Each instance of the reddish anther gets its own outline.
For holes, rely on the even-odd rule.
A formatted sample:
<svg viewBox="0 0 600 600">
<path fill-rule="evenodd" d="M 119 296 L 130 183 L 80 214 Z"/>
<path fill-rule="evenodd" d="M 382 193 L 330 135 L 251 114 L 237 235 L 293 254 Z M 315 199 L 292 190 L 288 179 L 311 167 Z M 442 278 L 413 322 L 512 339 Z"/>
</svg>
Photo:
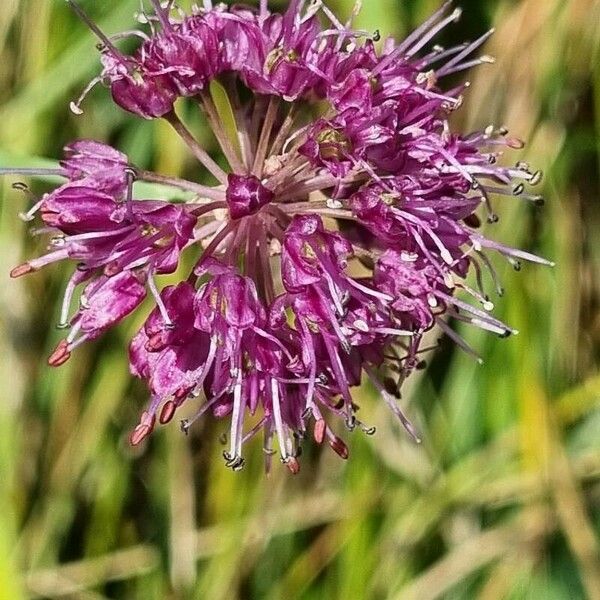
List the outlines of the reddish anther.
<svg viewBox="0 0 600 600">
<path fill-rule="evenodd" d="M 295 475 L 299 473 L 300 471 L 300 465 L 298 461 L 295 457 L 290 457 L 286 459 L 285 464 L 292 474 Z"/>
<path fill-rule="evenodd" d="M 129 438 L 130 445 L 135 446 L 139 445 L 147 436 L 151 433 L 152 429 L 149 425 L 144 425 L 140 424 L 134 429 Z"/>
<path fill-rule="evenodd" d="M 12 269 L 10 273 L 10 278 L 18 278 L 34 271 L 35 270 L 29 263 L 25 263 Z"/>
<path fill-rule="evenodd" d="M 169 423 L 172 419 L 174 415 L 176 410 L 176 406 L 175 402 L 171 401 L 167 401 L 164 405 L 162 409 L 159 417 L 159 421 L 161 424 L 165 424 Z"/>
<path fill-rule="evenodd" d="M 342 459 L 347 460 L 349 456 L 349 451 L 347 445 L 339 437 L 335 436 L 329 440 L 329 444 L 331 447 Z"/>
<path fill-rule="evenodd" d="M 317 444 L 321 444 L 323 443 L 326 431 L 326 423 L 324 419 L 318 419 L 315 423 L 314 427 L 314 431 L 313 433 L 314 439 Z"/>
<path fill-rule="evenodd" d="M 66 340 L 62 340 L 48 359 L 48 364 L 53 367 L 58 367 L 68 361 L 71 356 L 71 353 L 68 346 L 68 342 Z"/>
</svg>

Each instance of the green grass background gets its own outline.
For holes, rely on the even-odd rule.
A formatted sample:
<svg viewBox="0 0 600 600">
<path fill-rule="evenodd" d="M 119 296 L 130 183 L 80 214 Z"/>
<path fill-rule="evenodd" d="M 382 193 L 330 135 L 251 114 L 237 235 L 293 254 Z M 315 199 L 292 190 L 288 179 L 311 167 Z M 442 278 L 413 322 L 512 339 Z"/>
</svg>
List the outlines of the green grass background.
<svg viewBox="0 0 600 600">
<path fill-rule="evenodd" d="M 538 209 L 516 199 L 497 200 L 501 220 L 489 235 L 556 260 L 555 269 L 527 265 L 518 273 L 496 260 L 508 293 L 496 301 L 497 313 L 521 333 L 508 340 L 460 329 L 486 359 L 482 367 L 447 343 L 405 387 L 405 403 L 423 432 L 424 444 L 415 448 L 368 388 L 357 394 L 365 421 L 378 427 L 377 436 L 348 435 L 352 459 L 345 463 L 327 450 L 309 450 L 297 478 L 278 465 L 269 479 L 263 476 L 260 448 L 248 447 L 248 468 L 236 475 L 224 467 L 218 438 L 225 425 L 206 420 L 186 439 L 175 426 L 159 429 L 145 449 L 131 450 L 125 439 L 145 401 L 145 389 L 127 375 L 126 342 L 144 315 L 82 349 L 60 370 L 47 369 L 44 359 L 61 335 L 54 327 L 67 270 L 54 267 L 19 281 L 8 280 L 9 268 L 44 249 L 17 217 L 28 201 L 9 186 L 15 179 L 2 179 L 0 214 L 0 599 L 43 598 L 103 599 L 396 599 L 600 599 L 600 376 L 597 371 L 600 333 L 600 210 L 600 3 L 596 0 L 463 0 L 464 19 L 444 35 L 444 43 L 475 37 L 493 24 L 498 31 L 486 48 L 498 61 L 469 74 L 472 85 L 455 125 L 468 130 L 494 122 L 529 141 L 527 148 L 509 157 L 511 162 L 523 157 L 545 171 L 546 208 Z M 65 142 L 80 136 L 112 141 L 142 166 L 173 174 L 195 175 L 187 153 L 163 123 L 139 121 L 113 106 L 105 89 L 93 91 L 80 118 L 68 112 L 68 104 L 99 69 L 94 38 L 60 0 L 3 0 L 0 6 L 0 164 L 38 164 L 42 157 L 57 159 Z M 438 6 L 436 0 L 365 0 L 360 22 L 366 27 L 402 36 Z M 81 1 L 107 33 L 130 28 L 137 0 Z M 352 0 L 331 0 L 329 4 L 347 16 Z M 208 146 L 213 142 L 199 120 L 196 130 Z M 49 188 L 45 182 L 30 182 L 35 194 Z"/>
</svg>

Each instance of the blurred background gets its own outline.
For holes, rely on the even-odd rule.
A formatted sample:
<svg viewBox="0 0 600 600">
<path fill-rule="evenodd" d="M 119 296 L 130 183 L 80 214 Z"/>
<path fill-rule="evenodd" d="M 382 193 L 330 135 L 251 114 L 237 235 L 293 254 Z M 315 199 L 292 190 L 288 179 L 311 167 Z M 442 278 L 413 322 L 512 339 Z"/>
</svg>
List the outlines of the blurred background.
<svg viewBox="0 0 600 600">
<path fill-rule="evenodd" d="M 219 439 L 225 425 L 206 420 L 186 439 L 175 425 L 158 430 L 144 449 L 130 449 L 126 438 L 146 400 L 146 389 L 127 374 L 126 343 L 143 318 L 145 311 L 99 341 L 84 346 L 61 370 L 48 369 L 44 360 L 61 336 L 55 327 L 66 270 L 54 267 L 15 282 L 8 279 L 9 269 L 44 249 L 42 240 L 32 238 L 16 214 L 29 204 L 26 196 L 10 187 L 19 178 L 2 178 L 0 190 L 0 598 L 253 599 L 557 599 L 600 598 L 600 376 L 597 369 L 600 347 L 600 2 L 596 0 L 463 0 L 464 18 L 441 37 L 444 44 L 472 39 L 494 25 L 498 30 L 485 50 L 498 60 L 468 74 L 473 85 L 454 124 L 464 130 L 505 124 L 529 145 L 506 160 L 526 159 L 544 172 L 545 209 L 510 198 L 496 201 L 501 218 L 489 235 L 557 261 L 554 269 L 526 264 L 518 273 L 496 260 L 507 294 L 496 300 L 497 314 L 521 332 L 508 340 L 466 329 L 460 331 L 486 360 L 482 367 L 447 342 L 404 387 L 405 403 L 423 433 L 423 444 L 413 446 L 369 388 L 357 393 L 365 421 L 378 427 L 374 437 L 346 433 L 352 458 L 346 463 L 327 450 L 310 449 L 296 478 L 277 464 L 269 479 L 263 475 L 260 444 L 249 445 L 247 469 L 235 474 L 224 467 Z M 60 0 L 3 0 L 0 6 L 0 165 L 37 165 L 58 159 L 66 141 L 87 136 L 114 143 L 139 165 L 172 174 L 190 173 L 189 155 L 163 123 L 139 121 L 113 106 L 105 89 L 96 89 L 84 104 L 85 114 L 75 118 L 67 106 L 98 71 L 96 40 Z M 438 0 L 368 0 L 358 21 L 364 27 L 403 36 L 438 7 Z M 106 33 L 132 28 L 138 0 L 81 1 Z M 329 5 L 347 17 L 354 0 L 330 0 Z M 41 194 L 52 182 L 30 181 L 32 192 Z"/>
</svg>

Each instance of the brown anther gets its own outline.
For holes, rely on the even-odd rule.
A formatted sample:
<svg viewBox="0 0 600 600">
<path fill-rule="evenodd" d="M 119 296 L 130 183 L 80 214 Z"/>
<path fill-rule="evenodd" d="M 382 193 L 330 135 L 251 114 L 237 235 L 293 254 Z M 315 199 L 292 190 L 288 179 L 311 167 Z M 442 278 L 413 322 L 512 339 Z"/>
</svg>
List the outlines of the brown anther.
<svg viewBox="0 0 600 600">
<path fill-rule="evenodd" d="M 23 264 L 18 266 L 11 270 L 10 275 L 11 278 L 19 278 L 36 270 L 28 263 Z"/>
<path fill-rule="evenodd" d="M 66 340 L 62 340 L 57 346 L 53 352 L 49 357 L 47 361 L 50 366 L 54 367 L 58 367 L 65 363 L 71 357 L 71 353 L 68 348 L 68 343 Z"/>
<path fill-rule="evenodd" d="M 390 377 L 386 377 L 382 380 L 386 391 L 393 396 L 398 398 L 399 392 L 398 387 L 398 382 L 394 378 Z"/>
<path fill-rule="evenodd" d="M 337 410 L 341 410 L 344 407 L 345 401 L 343 397 L 341 397 L 333 406 L 333 408 Z"/>
<path fill-rule="evenodd" d="M 299 473 L 300 469 L 300 465 L 298 461 L 295 457 L 289 457 L 285 460 L 285 464 L 292 474 L 295 475 Z"/>
<path fill-rule="evenodd" d="M 462 220 L 468 226 L 476 229 L 480 227 L 481 225 L 481 221 L 477 214 L 473 213 Z"/>
<path fill-rule="evenodd" d="M 329 445 L 342 459 L 347 460 L 349 456 L 349 451 L 347 445 L 338 437 L 334 435 L 333 439 L 329 439 Z"/>
<path fill-rule="evenodd" d="M 318 419 L 315 423 L 314 427 L 314 431 L 313 433 L 314 439 L 317 444 L 321 444 L 323 443 L 326 431 L 326 423 L 324 419 Z"/>
<path fill-rule="evenodd" d="M 129 438 L 130 445 L 135 446 L 139 445 L 147 436 L 151 433 L 152 429 L 149 425 L 140 424 L 134 429 Z"/>
<path fill-rule="evenodd" d="M 159 422 L 164 425 L 168 423 L 172 420 L 176 410 L 176 406 L 175 402 L 171 401 L 167 401 L 162 408 L 159 418 Z"/>
<path fill-rule="evenodd" d="M 190 388 L 188 387 L 182 387 L 184 388 L 179 388 L 174 394 L 175 399 L 180 402 L 188 396 L 190 392 Z"/>
</svg>

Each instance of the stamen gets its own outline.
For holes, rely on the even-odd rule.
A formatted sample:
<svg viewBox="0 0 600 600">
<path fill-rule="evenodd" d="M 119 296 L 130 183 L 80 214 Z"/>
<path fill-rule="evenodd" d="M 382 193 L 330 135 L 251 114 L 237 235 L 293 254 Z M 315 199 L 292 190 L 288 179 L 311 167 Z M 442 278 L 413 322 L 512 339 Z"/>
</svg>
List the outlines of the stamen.
<svg viewBox="0 0 600 600">
<path fill-rule="evenodd" d="M 254 427 L 243 436 L 242 441 L 242 445 L 244 444 L 254 437 L 264 426 L 267 420 L 267 417 L 263 417 Z"/>
<path fill-rule="evenodd" d="M 195 422 L 205 414 L 207 410 L 213 406 L 226 392 L 227 388 L 210 400 L 204 403 L 200 409 L 190 418 L 182 419 L 180 423 L 180 429 L 184 434 L 188 435 L 190 429 Z"/>
<path fill-rule="evenodd" d="M 267 157 L 267 151 L 273 127 L 278 113 L 280 101 L 277 97 L 273 96 L 270 98 L 259 140 L 255 156 L 252 172 L 259 178 L 261 178 L 263 173 L 264 163 Z"/>
<path fill-rule="evenodd" d="M 227 466 L 231 467 L 235 471 L 239 470 L 243 467 L 244 461 L 241 455 L 242 431 L 243 414 L 242 397 L 242 373 L 239 367 L 233 394 L 234 398 L 233 409 L 231 418 L 230 443 L 230 451 L 224 453 L 227 462 Z"/>
<path fill-rule="evenodd" d="M 57 176 L 66 177 L 64 169 L 38 168 L 5 167 L 0 169 L 0 176 L 9 175 L 37 176 L 41 177 L 52 176 Z"/>
<path fill-rule="evenodd" d="M 168 32 L 172 31 L 172 26 L 169 20 L 168 14 L 163 9 L 161 5 L 160 0 L 150 0 L 151 4 L 152 4 L 156 14 L 164 31 Z"/>
<path fill-rule="evenodd" d="M 478 353 L 458 334 L 441 318 L 436 317 L 436 323 L 444 333 L 466 353 L 476 360 L 478 364 L 482 365 L 484 361 Z"/>
<path fill-rule="evenodd" d="M 164 117 L 173 127 L 195 156 L 213 175 L 218 180 L 224 185 L 227 186 L 227 174 L 221 168 L 208 154 L 197 141 L 179 118 L 173 110 Z"/>
<path fill-rule="evenodd" d="M 483 64 L 495 64 L 496 60 L 493 56 L 488 55 L 484 55 L 476 59 L 471 60 L 456 66 L 450 69 L 445 70 L 444 76 L 446 76 L 474 68 Z M 443 76 L 438 73 L 439 77 Z"/>
<path fill-rule="evenodd" d="M 421 443 L 421 439 L 414 426 L 406 416 L 398 405 L 395 398 L 386 390 L 384 385 L 379 380 L 371 366 L 365 366 L 365 370 L 371 381 L 381 395 L 392 411 L 400 421 L 403 426 L 416 443 Z"/>
<path fill-rule="evenodd" d="M 487 268 L 494 283 L 498 296 L 502 297 L 504 294 L 504 290 L 500 282 L 500 279 L 496 271 L 488 257 L 484 253 L 477 249 L 476 252 L 484 263 Z"/>
<path fill-rule="evenodd" d="M 129 71 L 131 70 L 130 65 L 127 63 L 125 58 L 111 41 L 88 16 L 87 14 L 79 5 L 75 0 L 66 0 L 67 3 L 77 15 L 92 31 L 100 40 L 103 44 L 105 48 L 109 50 L 115 59 L 117 60 Z"/>
<path fill-rule="evenodd" d="M 397 48 L 398 55 L 400 54 L 409 48 L 435 24 L 448 10 L 452 4 L 454 0 L 447 0 L 435 13 L 424 22 L 408 36 L 403 41 Z M 390 58 L 384 68 L 394 60 L 395 55 L 394 58 Z"/>
<path fill-rule="evenodd" d="M 202 103 L 202 107 L 204 110 L 212 130 L 230 166 L 234 172 L 239 174 L 247 172 L 239 157 L 237 151 L 232 144 L 230 139 L 225 130 L 211 95 L 207 92 L 202 92 L 200 96 Z"/>
<path fill-rule="evenodd" d="M 463 51 L 458 54 L 447 63 L 442 68 L 438 70 L 438 75 L 443 76 L 453 72 L 452 67 L 459 64 L 461 60 L 465 58 L 475 50 L 486 42 L 495 32 L 495 28 L 494 27 L 466 47 Z"/>
<path fill-rule="evenodd" d="M 267 18 L 269 13 L 268 8 L 268 0 L 260 0 L 260 17 L 261 21 L 263 21 Z"/>
<path fill-rule="evenodd" d="M 156 283 L 153 276 L 149 274 L 148 279 L 148 286 L 154 298 L 165 324 L 166 329 L 171 329 L 175 326 L 169 315 L 167 309 L 157 288 Z"/>
<path fill-rule="evenodd" d="M 275 378 L 271 378 L 271 396 L 274 421 L 279 444 L 281 457 L 284 461 L 289 459 L 287 448 L 286 440 L 282 418 L 281 411 L 279 393 L 279 385 Z"/>
<path fill-rule="evenodd" d="M 89 84 L 85 87 L 83 91 L 80 95 L 76 102 L 71 102 L 69 106 L 71 111 L 76 115 L 83 115 L 83 110 L 81 109 L 81 105 L 87 96 L 96 85 L 102 81 L 102 77 L 98 76 L 91 80 Z"/>
<path fill-rule="evenodd" d="M 136 171 L 129 167 L 124 168 L 124 173 L 126 177 L 127 189 L 126 197 L 125 201 L 126 205 L 127 215 L 130 221 L 134 221 L 133 206 L 133 185 L 137 176 Z"/>
<path fill-rule="evenodd" d="M 156 183 L 177 188 L 182 190 L 194 192 L 204 198 L 219 200 L 223 200 L 225 196 L 225 191 L 221 189 L 212 187 L 205 186 L 200 184 L 183 179 L 161 175 L 153 172 L 137 169 L 137 179 L 151 183 Z"/>
<path fill-rule="evenodd" d="M 281 151 L 284 143 L 290 132 L 295 120 L 298 105 L 295 103 L 291 105 L 287 115 L 269 151 L 269 156 L 273 156 L 278 155 Z"/>
<path fill-rule="evenodd" d="M 138 30 L 129 30 L 110 35 L 109 38 L 112 42 L 133 37 L 136 37 L 146 42 L 150 41 L 151 38 L 142 31 Z"/>
<path fill-rule="evenodd" d="M 430 29 L 428 33 L 424 35 L 420 40 L 405 53 L 406 57 L 411 57 L 415 54 L 422 48 L 434 37 L 449 24 L 453 22 L 457 22 L 460 18 L 462 14 L 462 8 L 457 8 L 447 17 L 435 26 Z"/>
<path fill-rule="evenodd" d="M 77 286 L 90 278 L 94 273 L 90 270 L 86 271 L 76 270 L 69 280 L 65 289 L 65 293 L 63 299 L 60 316 L 60 320 L 57 326 L 59 328 L 64 328 L 68 327 L 69 317 L 69 312 L 73 296 Z"/>
</svg>

